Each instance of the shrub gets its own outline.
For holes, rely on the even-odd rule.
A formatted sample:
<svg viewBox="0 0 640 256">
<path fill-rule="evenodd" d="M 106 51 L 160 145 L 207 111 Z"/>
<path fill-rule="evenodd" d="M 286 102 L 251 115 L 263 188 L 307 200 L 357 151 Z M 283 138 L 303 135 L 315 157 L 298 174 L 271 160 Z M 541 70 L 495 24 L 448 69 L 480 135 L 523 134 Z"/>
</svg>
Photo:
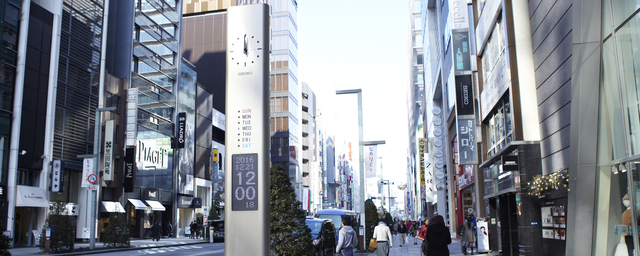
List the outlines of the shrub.
<svg viewBox="0 0 640 256">
<path fill-rule="evenodd" d="M 130 236 L 125 215 L 122 213 L 111 213 L 109 218 L 108 223 L 105 228 L 101 234 L 101 240 L 105 246 L 110 247 L 126 247 L 130 246 Z"/>
<path fill-rule="evenodd" d="M 49 248 L 52 253 L 63 253 L 72 251 L 74 244 L 74 229 L 71 224 L 70 217 L 66 213 L 66 203 L 62 202 L 52 202 L 49 209 L 49 215 L 43 228 L 41 234 L 39 248 L 44 251 L 46 238 L 45 236 L 47 228 L 51 228 L 51 232 Z"/>
</svg>

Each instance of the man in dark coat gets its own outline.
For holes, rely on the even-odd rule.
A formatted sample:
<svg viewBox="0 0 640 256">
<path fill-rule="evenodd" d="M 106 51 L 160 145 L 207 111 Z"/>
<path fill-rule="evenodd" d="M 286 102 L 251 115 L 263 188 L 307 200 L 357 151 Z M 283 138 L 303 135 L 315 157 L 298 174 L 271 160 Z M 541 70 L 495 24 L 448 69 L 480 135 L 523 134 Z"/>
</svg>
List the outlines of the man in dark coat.
<svg viewBox="0 0 640 256">
<path fill-rule="evenodd" d="M 156 221 L 152 227 L 151 226 L 151 231 L 152 241 L 159 241 L 161 229 L 160 225 L 159 225 Z"/>
<path fill-rule="evenodd" d="M 427 253 L 428 256 L 449 256 L 448 244 L 452 244 L 451 235 L 449 229 L 445 226 L 443 216 L 437 215 L 431 219 L 430 224 L 427 230 L 426 237 L 426 241 L 428 242 Z"/>
<path fill-rule="evenodd" d="M 197 231 L 198 229 L 197 224 L 196 222 L 192 222 L 191 226 L 190 224 L 191 233 L 191 237 L 192 239 L 196 237 L 197 235 Z"/>
</svg>

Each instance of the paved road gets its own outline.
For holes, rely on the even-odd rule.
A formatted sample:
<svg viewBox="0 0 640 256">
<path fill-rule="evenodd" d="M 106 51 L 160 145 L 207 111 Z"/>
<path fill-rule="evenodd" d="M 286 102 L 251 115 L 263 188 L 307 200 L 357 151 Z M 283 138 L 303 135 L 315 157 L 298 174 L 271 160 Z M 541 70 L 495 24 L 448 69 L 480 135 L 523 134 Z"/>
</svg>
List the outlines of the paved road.
<svg viewBox="0 0 640 256">
<path fill-rule="evenodd" d="M 224 256 L 224 243 L 215 243 L 211 244 L 207 243 L 205 244 L 201 244 L 178 246 L 171 247 L 155 248 L 136 250 L 129 251 L 123 252 L 118 252 L 99 254 L 95 254 L 95 256 L 110 256 L 133 255 L 187 255 L 191 256 L 210 255 L 217 255 Z"/>
</svg>

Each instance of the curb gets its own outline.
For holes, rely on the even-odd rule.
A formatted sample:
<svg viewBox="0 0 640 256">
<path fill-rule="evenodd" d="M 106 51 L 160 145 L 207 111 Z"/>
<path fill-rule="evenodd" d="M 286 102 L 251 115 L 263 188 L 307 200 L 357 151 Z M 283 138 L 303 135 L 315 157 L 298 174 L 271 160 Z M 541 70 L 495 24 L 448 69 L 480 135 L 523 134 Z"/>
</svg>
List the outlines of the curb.
<svg viewBox="0 0 640 256">
<path fill-rule="evenodd" d="M 203 242 L 198 242 L 183 244 L 171 244 L 154 246 L 146 247 L 128 247 L 108 249 L 92 250 L 88 250 L 80 252 L 75 252 L 56 254 L 33 254 L 36 255 L 81 255 L 94 254 L 109 253 L 123 251 L 128 251 L 148 249 L 161 248 L 172 247 L 192 245 L 200 244 L 209 243 L 208 241 L 201 241 Z"/>
</svg>

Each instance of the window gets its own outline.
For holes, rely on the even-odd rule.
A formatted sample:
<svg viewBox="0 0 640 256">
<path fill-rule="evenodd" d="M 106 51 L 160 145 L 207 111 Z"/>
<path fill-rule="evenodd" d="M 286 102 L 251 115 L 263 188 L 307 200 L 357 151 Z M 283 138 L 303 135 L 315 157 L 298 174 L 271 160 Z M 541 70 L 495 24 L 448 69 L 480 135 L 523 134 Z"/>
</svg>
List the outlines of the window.
<svg viewBox="0 0 640 256">
<path fill-rule="evenodd" d="M 18 27 L 19 15 L 20 13 L 18 9 L 12 5 L 8 4 L 6 4 L 5 7 L 5 15 L 4 22 L 13 26 Z"/>
<path fill-rule="evenodd" d="M 510 110 L 510 103 L 508 97 L 509 93 L 505 93 L 505 95 L 501 101 L 497 103 L 494 109 L 491 113 L 487 123 L 487 132 L 488 144 L 487 142 L 489 156 L 493 155 L 512 141 L 512 120 Z"/>
<path fill-rule="evenodd" d="M 423 63 L 423 53 L 418 53 L 416 58 L 417 62 L 417 65 L 422 65 Z"/>
<path fill-rule="evenodd" d="M 12 50 L 17 50 L 17 32 L 14 30 L 7 27 L 4 27 L 3 38 L 3 46 Z"/>
</svg>

